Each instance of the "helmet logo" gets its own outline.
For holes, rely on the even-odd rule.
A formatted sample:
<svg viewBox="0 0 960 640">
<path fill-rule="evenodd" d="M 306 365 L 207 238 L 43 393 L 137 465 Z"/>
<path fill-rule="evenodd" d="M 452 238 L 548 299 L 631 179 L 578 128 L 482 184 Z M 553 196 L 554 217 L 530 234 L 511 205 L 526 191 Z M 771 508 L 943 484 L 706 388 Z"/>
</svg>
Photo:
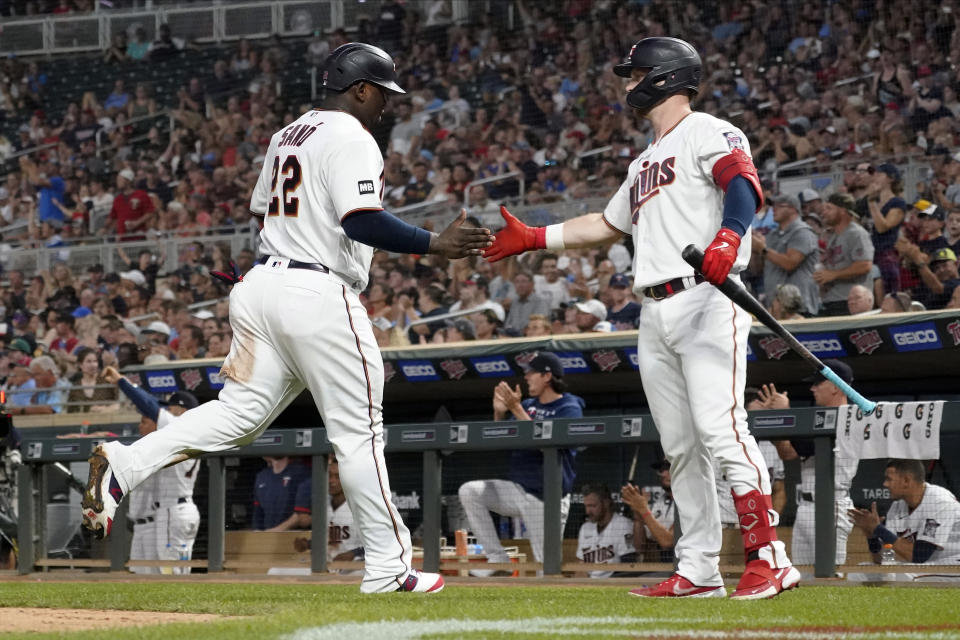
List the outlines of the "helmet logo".
<svg viewBox="0 0 960 640">
<path fill-rule="evenodd" d="M 322 83 L 325 87 L 326 86 L 329 72 L 325 70 L 323 73 L 323 76 Z"/>
<path fill-rule="evenodd" d="M 631 48 L 627 57 L 628 59 L 632 57 L 637 46 L 637 43 L 635 43 L 635 44 L 631 46 Z"/>
</svg>

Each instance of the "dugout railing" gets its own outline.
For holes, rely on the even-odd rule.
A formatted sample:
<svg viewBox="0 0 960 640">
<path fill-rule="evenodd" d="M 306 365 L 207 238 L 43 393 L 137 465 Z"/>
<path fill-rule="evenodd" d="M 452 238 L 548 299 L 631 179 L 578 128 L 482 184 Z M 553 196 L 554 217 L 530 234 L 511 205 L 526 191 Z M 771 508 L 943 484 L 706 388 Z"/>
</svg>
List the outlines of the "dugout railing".
<svg viewBox="0 0 960 640">
<path fill-rule="evenodd" d="M 670 565 L 661 566 L 648 563 L 597 565 L 563 562 L 561 519 L 561 470 L 558 448 L 610 447 L 652 452 L 660 438 L 649 413 L 526 422 L 471 422 L 392 425 L 384 429 L 387 455 L 406 453 L 418 458 L 422 504 L 422 565 L 428 570 L 464 568 L 460 561 L 441 561 L 441 536 L 442 482 L 445 458 L 457 453 L 539 449 L 543 451 L 544 509 L 545 530 L 543 564 L 525 563 L 519 569 L 541 569 L 546 574 L 612 568 L 627 571 L 670 570 Z M 23 574 L 60 566 L 108 568 L 119 571 L 128 566 L 125 500 L 117 514 L 107 559 L 48 559 L 45 543 L 47 484 L 50 464 L 84 461 L 103 439 L 56 436 L 53 429 L 28 429 L 22 442 L 23 464 L 19 470 L 19 571 Z M 214 573 L 238 568 L 224 559 L 226 458 L 292 455 L 312 457 L 312 522 L 327 522 L 327 454 L 332 451 L 322 428 L 309 429 L 270 429 L 246 447 L 205 456 L 208 467 L 208 511 L 201 516 L 208 522 L 207 560 L 151 562 L 152 566 L 192 566 Z M 834 443 L 838 408 L 803 407 L 783 410 L 750 412 L 750 429 L 758 439 L 813 439 L 816 463 L 815 512 L 815 574 L 818 578 L 835 576 L 834 489 Z M 327 526 L 313 526 L 310 570 L 315 573 L 354 565 L 326 561 Z M 960 402 L 944 403 L 940 433 L 950 438 L 960 432 Z M 919 570 L 915 565 L 857 567 L 855 571 L 893 573 Z M 940 566 L 935 566 L 936 573 L 957 573 L 960 567 Z M 135 434 L 119 438 L 126 443 L 135 441 Z M 519 568 L 514 565 L 488 565 L 492 568 Z M 391 474 L 396 478 L 398 470 L 391 467 Z"/>
</svg>

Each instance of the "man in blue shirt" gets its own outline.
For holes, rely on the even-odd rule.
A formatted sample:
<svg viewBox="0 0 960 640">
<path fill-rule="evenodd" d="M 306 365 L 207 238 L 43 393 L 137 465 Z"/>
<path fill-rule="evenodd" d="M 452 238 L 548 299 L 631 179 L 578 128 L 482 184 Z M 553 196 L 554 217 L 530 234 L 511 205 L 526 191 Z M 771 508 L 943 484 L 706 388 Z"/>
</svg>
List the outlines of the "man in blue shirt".
<svg viewBox="0 0 960 640">
<path fill-rule="evenodd" d="M 542 562 L 544 527 L 543 508 L 543 459 L 540 450 L 518 450 L 511 453 L 509 479 L 491 479 L 470 481 L 460 486 L 458 494 L 473 533 L 490 563 L 510 562 L 499 540 L 490 512 L 523 520 L 536 562 Z M 563 367 L 559 357 L 552 353 L 540 352 L 530 361 L 525 377 L 530 397 L 523 401 L 519 385 L 513 389 L 504 381 L 495 388 L 493 402 L 495 420 L 513 419 L 528 421 L 582 416 L 584 402 L 582 398 L 566 392 L 566 384 L 563 378 Z M 560 449 L 562 475 L 561 530 L 565 523 L 575 474 L 574 466 L 575 449 Z M 494 571 L 481 570 L 470 573 L 479 576 L 495 575 Z"/>
<path fill-rule="evenodd" d="M 58 175 L 59 171 L 55 162 L 49 161 L 45 164 L 43 173 L 41 173 L 37 165 L 25 156 L 21 156 L 20 165 L 28 180 L 37 190 L 37 210 L 39 222 L 50 222 L 58 229 L 65 220 L 64 214 L 56 205 L 54 201 L 64 202 L 65 184 L 63 178 Z"/>
<path fill-rule="evenodd" d="M 293 515 L 299 485 L 303 482 L 310 482 L 310 471 L 304 466 L 293 463 L 289 457 L 269 457 L 263 457 L 269 465 L 258 473 L 255 480 L 255 493 L 253 523 L 253 530 L 272 530 L 287 521 Z"/>
</svg>

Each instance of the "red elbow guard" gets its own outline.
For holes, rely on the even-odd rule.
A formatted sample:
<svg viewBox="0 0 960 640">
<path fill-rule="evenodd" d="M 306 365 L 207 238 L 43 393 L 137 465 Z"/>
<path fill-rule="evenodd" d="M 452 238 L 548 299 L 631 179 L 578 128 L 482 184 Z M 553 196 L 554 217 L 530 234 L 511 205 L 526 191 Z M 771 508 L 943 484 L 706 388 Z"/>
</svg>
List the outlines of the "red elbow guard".
<svg viewBox="0 0 960 640">
<path fill-rule="evenodd" d="M 757 212 L 763 205 L 763 192 L 757 171 L 750 157 L 741 149 L 734 149 L 731 153 L 717 160 L 712 171 L 714 181 L 725 193 L 732 179 L 739 175 L 745 177 L 753 186 L 758 197 Z"/>
</svg>

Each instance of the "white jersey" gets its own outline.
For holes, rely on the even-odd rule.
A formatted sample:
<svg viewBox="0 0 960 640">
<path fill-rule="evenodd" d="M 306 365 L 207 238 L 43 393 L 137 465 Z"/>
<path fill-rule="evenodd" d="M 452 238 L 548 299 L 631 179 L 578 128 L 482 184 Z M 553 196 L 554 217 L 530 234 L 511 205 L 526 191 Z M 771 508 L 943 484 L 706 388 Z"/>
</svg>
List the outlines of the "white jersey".
<svg viewBox="0 0 960 640">
<path fill-rule="evenodd" d="M 355 527 L 352 513 L 346 501 L 336 508 L 328 501 L 328 561 L 332 561 L 338 554 L 362 547 L 358 529 Z"/>
<path fill-rule="evenodd" d="M 674 526 L 675 518 L 675 506 L 672 495 L 660 486 L 650 486 L 644 488 L 648 495 L 648 506 L 655 520 L 664 527 L 669 529 Z M 653 535 L 649 528 L 644 526 L 645 534 L 648 540 L 654 540 Z"/>
<path fill-rule="evenodd" d="M 925 491 L 921 502 L 911 514 L 905 500 L 897 500 L 892 503 L 885 520 L 885 526 L 899 537 L 911 537 L 916 542 L 922 540 L 938 547 L 925 564 L 954 564 L 960 561 L 960 504 L 950 491 L 942 487 L 925 483 Z"/>
<path fill-rule="evenodd" d="M 155 500 L 159 507 L 172 507 L 188 499 L 192 499 L 194 488 L 199 471 L 201 462 L 201 458 L 193 458 L 163 469 L 152 478 L 156 483 L 156 495 Z M 157 417 L 157 429 L 162 429 L 177 417 L 162 407 Z"/>
<path fill-rule="evenodd" d="M 651 144 L 631 163 L 626 180 L 608 203 L 603 215 L 606 222 L 623 233 L 632 235 L 634 244 L 634 292 L 683 276 L 694 276 L 694 270 L 681 257 L 682 251 L 690 242 L 705 250 L 721 227 L 724 193 L 714 180 L 713 171 L 716 162 L 738 149 L 750 156 L 748 139 L 738 128 L 711 115 L 694 111 L 656 142 Z M 751 242 L 742 242 L 730 274 L 736 274 L 746 267 L 750 258 Z"/>
<path fill-rule="evenodd" d="M 314 109 L 308 112 L 272 136 L 250 204 L 251 211 L 264 217 L 261 253 L 309 263 L 323 264 L 357 289 L 365 289 L 374 248 L 349 239 L 340 222 L 351 213 L 368 210 L 382 210 L 384 160 L 373 137 L 356 118 L 342 111 Z"/>
<path fill-rule="evenodd" d="M 633 521 L 620 514 L 613 514 L 612 518 L 603 531 L 598 532 L 596 523 L 587 520 L 579 529 L 576 557 L 585 563 L 614 563 L 621 562 L 621 558 L 626 554 L 635 553 L 635 549 L 633 541 Z M 589 571 L 590 578 L 606 578 L 613 576 L 613 571 Z"/>
</svg>

